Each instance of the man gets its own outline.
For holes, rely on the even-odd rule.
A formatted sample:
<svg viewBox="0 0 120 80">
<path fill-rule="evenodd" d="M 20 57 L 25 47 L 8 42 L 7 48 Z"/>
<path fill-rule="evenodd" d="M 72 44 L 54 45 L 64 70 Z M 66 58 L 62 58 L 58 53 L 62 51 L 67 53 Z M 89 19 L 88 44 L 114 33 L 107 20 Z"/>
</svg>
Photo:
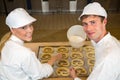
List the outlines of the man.
<svg viewBox="0 0 120 80">
<path fill-rule="evenodd" d="M 55 56 L 52 57 L 51 60 L 48 61 L 48 63 L 43 64 L 39 61 L 35 55 L 35 53 L 29 49 L 25 47 L 24 46 L 24 41 L 31 41 L 32 39 L 33 30 L 34 30 L 32 23 L 36 21 L 36 19 L 31 16 L 22 8 L 17 8 L 9 13 L 6 19 L 6 23 L 10 29 L 10 30 L 12 34 L 10 38 L 5 44 L 1 52 L 1 64 L 0 75 L 0 79 L 5 80 L 35 80 L 42 79 L 42 78 L 50 76 L 53 72 L 53 70 L 52 66 L 54 62 L 62 57 L 61 54 L 59 54 Z"/>
<path fill-rule="evenodd" d="M 120 59 L 120 42 L 114 37 L 106 30 L 107 18 L 107 14 L 105 10 L 99 3 L 95 2 L 91 3 L 86 6 L 85 7 L 82 13 L 79 18 L 81 20 L 83 28 L 89 38 L 90 38 L 93 45 L 95 49 L 95 64 L 92 72 L 87 79 L 88 80 L 120 80 L 120 61 L 119 63 Z M 74 69 L 72 69 L 74 68 L 70 69 L 70 73 L 71 75 L 74 79 L 75 80 L 81 80 L 81 79 L 77 77 Z"/>
</svg>

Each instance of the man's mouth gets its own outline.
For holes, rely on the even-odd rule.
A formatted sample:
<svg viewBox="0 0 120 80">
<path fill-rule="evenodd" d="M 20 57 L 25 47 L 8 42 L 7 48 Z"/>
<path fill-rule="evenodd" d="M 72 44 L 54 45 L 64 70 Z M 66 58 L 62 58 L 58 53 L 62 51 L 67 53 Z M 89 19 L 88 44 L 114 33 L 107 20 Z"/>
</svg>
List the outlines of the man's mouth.
<svg viewBox="0 0 120 80">
<path fill-rule="evenodd" d="M 90 36 L 91 36 L 95 33 L 93 32 L 88 32 L 87 34 Z"/>
</svg>

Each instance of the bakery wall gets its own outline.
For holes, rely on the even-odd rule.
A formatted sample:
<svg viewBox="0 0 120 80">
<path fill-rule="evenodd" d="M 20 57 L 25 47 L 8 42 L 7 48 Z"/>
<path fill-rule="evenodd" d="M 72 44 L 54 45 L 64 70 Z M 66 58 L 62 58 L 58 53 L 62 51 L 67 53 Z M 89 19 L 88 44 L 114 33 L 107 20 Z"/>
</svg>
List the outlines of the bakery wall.
<svg viewBox="0 0 120 80">
<path fill-rule="evenodd" d="M 0 0 L 0 12 L 5 12 L 5 7 L 4 2 L 5 2 L 8 13 L 9 12 L 15 8 L 20 7 L 22 7 L 32 12 L 70 12 L 81 11 L 83 8 L 88 2 L 87 1 L 89 0 Z M 108 10 L 113 10 L 111 11 L 119 10 L 120 6 L 119 8 L 120 1 L 118 0 L 92 0 L 90 1 L 95 1 L 99 2 Z"/>
</svg>

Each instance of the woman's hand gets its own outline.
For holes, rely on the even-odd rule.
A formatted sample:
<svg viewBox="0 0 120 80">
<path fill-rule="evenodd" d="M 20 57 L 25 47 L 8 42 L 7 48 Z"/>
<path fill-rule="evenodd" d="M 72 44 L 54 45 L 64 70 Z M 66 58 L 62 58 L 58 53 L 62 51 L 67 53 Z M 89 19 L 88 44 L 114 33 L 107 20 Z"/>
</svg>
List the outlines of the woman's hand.
<svg viewBox="0 0 120 80">
<path fill-rule="evenodd" d="M 55 62 L 56 61 L 61 59 L 62 58 L 62 54 L 60 53 L 56 54 L 58 55 L 52 56 L 52 57 L 48 62 L 48 64 L 53 65 Z"/>
</svg>

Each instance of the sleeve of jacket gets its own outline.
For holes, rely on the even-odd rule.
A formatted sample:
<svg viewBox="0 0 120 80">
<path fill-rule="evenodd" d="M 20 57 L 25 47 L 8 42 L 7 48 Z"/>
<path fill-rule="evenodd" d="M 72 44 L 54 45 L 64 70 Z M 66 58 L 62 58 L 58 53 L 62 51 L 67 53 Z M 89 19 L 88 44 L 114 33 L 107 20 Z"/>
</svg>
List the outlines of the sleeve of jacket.
<svg viewBox="0 0 120 80">
<path fill-rule="evenodd" d="M 96 67 L 88 78 L 88 80 L 118 80 L 120 79 L 116 79 L 119 77 L 120 73 L 119 74 L 120 70 L 120 63 L 119 65 L 120 56 L 118 52 L 118 54 L 116 53 L 112 54 L 110 54 L 105 58 L 103 62 Z"/>
<path fill-rule="evenodd" d="M 81 79 L 77 77 L 75 78 L 73 79 L 75 80 L 81 80 Z"/>
<path fill-rule="evenodd" d="M 25 61 L 23 63 L 25 64 L 22 65 L 23 69 L 28 76 L 34 80 L 39 79 L 41 79 L 45 77 L 49 77 L 53 72 L 53 70 L 52 66 L 46 63 L 45 64 L 41 64 L 41 62 L 36 58 L 38 57 L 36 57 L 34 52 L 30 52 L 32 53 L 26 55 L 26 58 L 23 59 L 26 59 L 22 61 Z"/>
</svg>

